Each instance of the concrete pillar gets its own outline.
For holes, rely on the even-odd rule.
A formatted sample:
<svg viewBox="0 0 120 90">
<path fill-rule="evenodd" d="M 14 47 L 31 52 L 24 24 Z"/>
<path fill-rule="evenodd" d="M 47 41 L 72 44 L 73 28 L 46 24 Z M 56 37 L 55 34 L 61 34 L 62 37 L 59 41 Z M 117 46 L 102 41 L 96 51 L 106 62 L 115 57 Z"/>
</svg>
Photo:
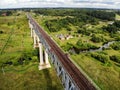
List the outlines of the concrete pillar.
<svg viewBox="0 0 120 90">
<path fill-rule="evenodd" d="M 43 57 L 42 45 L 43 44 L 39 43 L 39 49 L 40 61 L 40 65 L 43 65 L 44 64 Z"/>
<path fill-rule="evenodd" d="M 33 38 L 34 42 L 34 49 L 36 46 L 36 35 L 34 30 L 33 29 L 34 34 Z"/>
<path fill-rule="evenodd" d="M 39 47 L 38 43 L 39 43 L 38 37 L 37 36 L 34 30 L 33 31 L 34 34 L 33 35 L 34 44 L 34 48 Z"/>
<path fill-rule="evenodd" d="M 33 37 L 33 29 L 31 27 L 31 37 Z"/>
<path fill-rule="evenodd" d="M 28 21 L 29 25 L 29 28 L 31 28 L 30 20 Z"/>
<path fill-rule="evenodd" d="M 48 58 L 48 54 L 46 50 L 46 48 L 44 52 L 45 52 L 45 64 L 48 64 L 49 63 Z"/>
<path fill-rule="evenodd" d="M 40 58 L 39 70 L 45 69 L 46 68 L 50 68 L 51 67 L 49 62 L 48 59 L 48 54 L 46 50 L 44 50 L 45 56 L 45 63 L 43 60 L 43 54 L 42 47 L 43 49 L 42 44 L 43 43 L 39 43 L 39 46 Z"/>
</svg>

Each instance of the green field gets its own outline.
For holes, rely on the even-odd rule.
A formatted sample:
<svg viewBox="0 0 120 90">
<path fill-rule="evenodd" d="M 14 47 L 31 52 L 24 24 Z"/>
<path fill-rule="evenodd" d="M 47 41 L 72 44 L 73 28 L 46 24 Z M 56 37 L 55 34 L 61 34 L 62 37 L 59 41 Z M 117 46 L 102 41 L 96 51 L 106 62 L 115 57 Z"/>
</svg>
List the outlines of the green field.
<svg viewBox="0 0 120 90">
<path fill-rule="evenodd" d="M 68 43 L 75 45 L 78 40 L 81 39 L 82 41 L 82 42 L 86 43 L 86 42 L 92 45 L 99 47 L 103 45 L 104 41 L 103 41 L 96 43 L 92 42 L 91 40 L 91 36 L 89 35 L 85 35 L 76 33 L 77 30 L 80 29 L 79 26 L 75 26 L 71 24 L 67 25 L 69 27 L 73 30 L 69 31 L 67 31 L 66 28 L 62 28 L 60 31 L 54 32 L 50 32 L 48 28 L 46 27 L 45 22 L 46 21 L 55 20 L 57 17 L 58 22 L 61 17 L 62 18 L 66 18 L 63 16 L 59 16 L 59 18 L 58 20 L 58 16 L 52 16 L 46 15 L 41 17 L 41 16 L 37 14 L 34 18 L 38 21 L 41 26 L 42 24 L 42 26 L 47 32 L 57 43 L 64 51 L 64 52 L 68 53 L 70 54 L 69 55 L 72 59 L 77 65 L 77 66 L 81 67 L 90 78 L 95 82 L 97 86 L 103 90 L 119 90 L 120 88 L 120 63 L 117 63 L 111 60 L 109 59 L 111 58 L 106 59 L 108 60 L 107 63 L 103 63 L 96 59 L 90 56 L 93 54 L 103 55 L 104 56 L 109 57 L 113 55 L 120 55 L 120 50 L 115 50 L 110 47 L 107 51 L 107 49 L 102 51 L 96 52 L 89 52 L 76 54 L 72 54 L 67 51 L 66 49 L 68 45 Z M 91 24 L 86 24 L 81 28 L 86 28 L 88 32 L 91 32 L 95 34 L 96 36 L 101 37 L 108 42 L 109 41 L 114 41 L 115 39 L 115 37 L 112 37 L 108 32 L 104 32 L 102 29 L 103 26 L 107 26 L 112 21 L 99 20 L 98 19 L 99 23 L 95 25 Z M 55 36 L 61 34 L 65 35 L 68 34 L 69 32 L 70 34 L 75 37 L 68 40 L 61 40 Z M 118 15 L 116 15 L 116 19 L 118 20 L 120 16 Z M 115 36 L 119 36 L 119 33 L 117 33 L 113 35 Z"/>
<path fill-rule="evenodd" d="M 38 50 L 35 50 L 33 47 L 33 41 L 31 37 L 30 36 L 30 29 L 28 25 L 28 21 L 25 12 L 20 12 L 20 15 L 18 16 L 15 15 L 19 12 L 16 11 L 12 16 L 4 16 L 0 17 L 0 32 L 3 32 L 1 33 L 0 34 L 0 90 L 63 90 L 63 87 L 58 77 L 57 76 L 56 72 L 53 67 L 53 65 L 51 68 L 42 70 L 38 70 L 39 61 L 38 54 Z"/>
</svg>

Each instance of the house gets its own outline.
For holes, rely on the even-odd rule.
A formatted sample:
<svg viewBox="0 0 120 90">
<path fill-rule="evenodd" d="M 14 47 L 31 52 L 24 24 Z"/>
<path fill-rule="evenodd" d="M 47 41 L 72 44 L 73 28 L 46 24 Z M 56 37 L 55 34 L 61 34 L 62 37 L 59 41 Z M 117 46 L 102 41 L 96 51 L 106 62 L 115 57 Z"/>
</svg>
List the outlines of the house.
<svg viewBox="0 0 120 90">
<path fill-rule="evenodd" d="M 71 35 L 66 35 L 66 40 L 70 40 L 68 39 L 73 38 L 73 36 Z"/>
<path fill-rule="evenodd" d="M 65 40 L 65 36 L 62 34 L 56 36 L 61 40 Z"/>
<path fill-rule="evenodd" d="M 61 34 L 59 35 L 55 35 L 61 40 L 70 40 L 68 39 L 73 38 L 73 36 L 71 35 L 65 35 Z"/>
</svg>

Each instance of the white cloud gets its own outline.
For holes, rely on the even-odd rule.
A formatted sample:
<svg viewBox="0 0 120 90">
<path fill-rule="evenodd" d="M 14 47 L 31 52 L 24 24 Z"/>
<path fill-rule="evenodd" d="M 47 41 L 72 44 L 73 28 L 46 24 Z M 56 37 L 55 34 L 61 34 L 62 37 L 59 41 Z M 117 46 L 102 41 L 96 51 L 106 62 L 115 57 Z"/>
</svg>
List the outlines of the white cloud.
<svg viewBox="0 0 120 90">
<path fill-rule="evenodd" d="M 17 3 L 16 0 L 0 0 L 0 6 L 5 5 L 13 4 Z"/>
<path fill-rule="evenodd" d="M 14 8 L 29 7 L 80 7 L 95 8 L 119 8 L 120 10 L 120 0 L 0 0 L 0 8 Z"/>
</svg>

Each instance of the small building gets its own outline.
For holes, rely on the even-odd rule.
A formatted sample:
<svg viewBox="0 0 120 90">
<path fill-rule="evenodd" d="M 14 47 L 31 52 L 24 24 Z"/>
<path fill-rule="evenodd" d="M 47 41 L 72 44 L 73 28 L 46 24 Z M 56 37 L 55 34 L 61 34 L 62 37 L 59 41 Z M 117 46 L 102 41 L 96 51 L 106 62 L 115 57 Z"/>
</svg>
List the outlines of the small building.
<svg viewBox="0 0 120 90">
<path fill-rule="evenodd" d="M 62 34 L 56 36 L 61 40 L 65 40 L 65 36 Z"/>
<path fill-rule="evenodd" d="M 73 36 L 71 35 L 66 35 L 66 40 L 70 40 L 68 39 L 73 38 Z"/>
<path fill-rule="evenodd" d="M 71 35 L 67 35 L 59 34 L 61 35 L 56 35 L 56 37 L 57 37 L 61 40 L 70 40 L 68 39 L 72 38 L 74 37 Z"/>
</svg>

